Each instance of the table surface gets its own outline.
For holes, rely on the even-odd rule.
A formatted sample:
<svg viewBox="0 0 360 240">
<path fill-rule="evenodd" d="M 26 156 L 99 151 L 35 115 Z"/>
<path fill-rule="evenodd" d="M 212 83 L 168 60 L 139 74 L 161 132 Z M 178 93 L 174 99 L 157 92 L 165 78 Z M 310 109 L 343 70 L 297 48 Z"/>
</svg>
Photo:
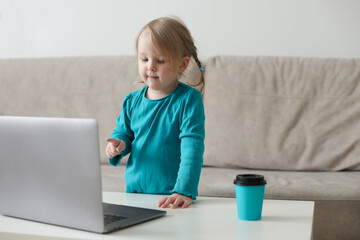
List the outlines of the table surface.
<svg viewBox="0 0 360 240">
<path fill-rule="evenodd" d="M 311 232 L 314 202 L 308 201 L 264 200 L 262 219 L 259 221 L 246 221 L 238 220 L 237 216 L 236 199 L 230 198 L 198 197 L 195 203 L 188 208 L 184 209 L 166 209 L 167 213 L 164 217 L 159 218 L 108 234 L 98 234 L 40 223 L 8 217 L 0 215 L 0 239 L 17 240 L 17 239 L 28 240 L 38 240 L 47 239 L 51 240 L 60 239 L 177 239 L 244 239 L 248 240 L 275 239 L 277 240 L 286 239 L 298 240 L 311 239 Z M 162 196 L 158 195 L 120 193 L 118 192 L 103 192 L 103 202 L 156 209 L 158 209 L 157 202 Z"/>
</svg>

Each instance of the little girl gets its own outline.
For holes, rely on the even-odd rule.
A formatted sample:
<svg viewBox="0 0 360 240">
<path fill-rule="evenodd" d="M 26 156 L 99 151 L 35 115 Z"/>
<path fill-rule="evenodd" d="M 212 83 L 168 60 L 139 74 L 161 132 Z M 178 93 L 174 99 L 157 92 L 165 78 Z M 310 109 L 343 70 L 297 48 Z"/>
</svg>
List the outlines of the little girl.
<svg viewBox="0 0 360 240">
<path fill-rule="evenodd" d="M 125 174 L 126 192 L 137 193 L 169 194 L 158 201 L 158 206 L 164 208 L 188 207 L 196 197 L 203 159 L 205 130 L 204 125 L 205 119 L 202 95 L 199 91 L 179 81 L 179 79 L 187 68 L 191 59 L 195 60 L 201 72 L 201 78 L 197 86 L 204 86 L 204 70 L 197 56 L 197 49 L 194 45 L 193 39 L 187 27 L 179 20 L 174 18 L 164 17 L 152 21 L 142 28 L 138 35 L 136 43 L 138 62 L 138 69 L 141 79 L 146 86 L 139 90 L 129 94 L 124 98 L 121 112 L 116 122 L 117 126 L 107 141 L 106 154 L 110 159 L 110 163 L 115 166 L 119 164 L 122 157 L 130 153 Z"/>
</svg>

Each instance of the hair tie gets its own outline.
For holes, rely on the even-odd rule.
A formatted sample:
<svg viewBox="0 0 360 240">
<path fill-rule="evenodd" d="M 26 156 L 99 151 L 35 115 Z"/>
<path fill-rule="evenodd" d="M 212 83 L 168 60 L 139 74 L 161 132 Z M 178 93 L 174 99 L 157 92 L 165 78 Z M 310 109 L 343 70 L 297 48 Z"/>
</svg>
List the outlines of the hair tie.
<svg viewBox="0 0 360 240">
<path fill-rule="evenodd" d="M 204 68 L 202 66 L 198 68 L 199 71 L 204 72 Z"/>
</svg>

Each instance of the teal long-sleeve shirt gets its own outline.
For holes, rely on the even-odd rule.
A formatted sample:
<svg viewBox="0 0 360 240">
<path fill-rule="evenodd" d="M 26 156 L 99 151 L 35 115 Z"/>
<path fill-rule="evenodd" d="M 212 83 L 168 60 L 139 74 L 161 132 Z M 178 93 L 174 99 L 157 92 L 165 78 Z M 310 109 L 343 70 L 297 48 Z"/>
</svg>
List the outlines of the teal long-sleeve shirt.
<svg viewBox="0 0 360 240">
<path fill-rule="evenodd" d="M 126 147 L 121 154 L 110 159 L 110 163 L 115 166 L 119 164 L 122 157 L 130 153 L 125 172 L 126 192 L 141 193 L 168 194 L 179 193 L 196 199 L 199 180 L 203 161 L 205 130 L 205 117 L 202 97 L 199 91 L 183 83 L 179 83 L 176 89 L 169 95 L 163 98 L 155 100 L 150 100 L 145 97 L 147 86 L 135 92 L 129 94 L 124 98 L 122 110 L 116 122 L 117 125 L 110 137 L 121 139 L 126 143 Z"/>
</svg>

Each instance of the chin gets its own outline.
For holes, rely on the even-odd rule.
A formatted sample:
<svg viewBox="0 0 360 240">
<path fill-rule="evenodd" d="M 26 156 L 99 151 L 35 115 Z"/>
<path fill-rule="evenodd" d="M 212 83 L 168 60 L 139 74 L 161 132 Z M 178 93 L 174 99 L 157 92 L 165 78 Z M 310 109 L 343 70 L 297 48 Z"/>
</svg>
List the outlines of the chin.
<svg viewBox="0 0 360 240">
<path fill-rule="evenodd" d="M 147 79 L 145 83 L 149 86 L 151 86 L 155 87 L 159 85 L 159 83 L 158 79 Z"/>
<path fill-rule="evenodd" d="M 159 86 L 158 88 L 157 84 L 152 83 L 148 81 L 145 82 L 145 83 L 150 89 L 154 90 L 158 90 Z"/>
</svg>

